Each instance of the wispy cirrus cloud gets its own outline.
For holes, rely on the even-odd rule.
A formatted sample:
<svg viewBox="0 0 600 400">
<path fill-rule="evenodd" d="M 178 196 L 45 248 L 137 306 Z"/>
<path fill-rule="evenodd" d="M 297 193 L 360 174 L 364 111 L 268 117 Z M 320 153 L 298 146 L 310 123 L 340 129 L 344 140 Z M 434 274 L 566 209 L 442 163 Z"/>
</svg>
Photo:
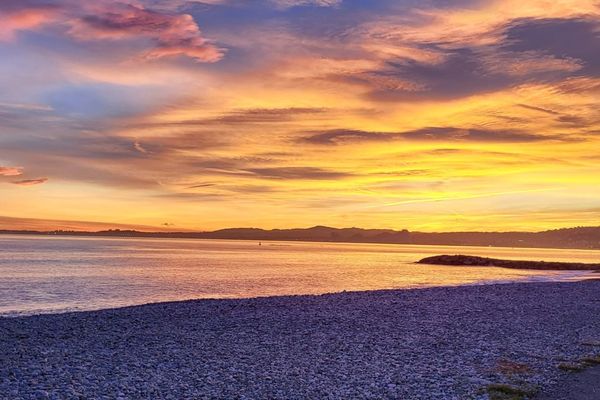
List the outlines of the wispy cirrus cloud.
<svg viewBox="0 0 600 400">
<path fill-rule="evenodd" d="M 297 121 L 304 118 L 317 119 L 326 119 L 332 111 L 326 108 L 319 108 L 301 107 L 299 108 L 270 108 L 254 109 L 234 110 L 214 116 L 192 119 L 181 119 L 173 121 L 151 122 L 144 122 L 131 125 L 131 127 L 136 129 L 145 128 L 194 127 L 219 126 L 233 125 L 231 126 L 262 124 L 277 124 Z"/>
<path fill-rule="evenodd" d="M 314 167 L 270 167 L 268 168 L 249 168 L 245 170 L 254 175 L 262 178 L 273 179 L 300 180 L 331 180 L 351 177 L 354 174 L 338 171 Z"/>
<path fill-rule="evenodd" d="M 327 7 L 336 6 L 341 4 L 343 0 L 270 0 L 275 4 L 280 7 L 291 7 L 300 6 L 313 5 L 323 7 Z"/>
</svg>

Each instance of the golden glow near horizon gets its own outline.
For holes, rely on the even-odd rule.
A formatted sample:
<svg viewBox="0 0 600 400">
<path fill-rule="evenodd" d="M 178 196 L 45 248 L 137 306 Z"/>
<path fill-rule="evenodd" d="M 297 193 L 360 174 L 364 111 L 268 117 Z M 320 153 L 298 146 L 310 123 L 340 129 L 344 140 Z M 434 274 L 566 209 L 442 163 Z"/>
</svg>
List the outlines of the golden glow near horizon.
<svg viewBox="0 0 600 400">
<path fill-rule="evenodd" d="M 276 228 L 322 225 L 438 231 L 461 230 L 534 230 L 581 225 L 598 225 L 600 218 L 600 114 L 597 107 L 600 90 L 600 9 L 596 1 L 457 1 L 439 7 L 407 1 L 309 0 L 212 1 L 208 2 L 103 0 L 90 5 L 68 0 L 45 2 L 8 0 L 0 4 L 0 179 L 0 228 L 26 227 L 57 228 L 55 220 L 104 222 L 178 230 L 249 226 Z M 38 218 L 40 223 L 20 222 L 13 218 Z"/>
</svg>

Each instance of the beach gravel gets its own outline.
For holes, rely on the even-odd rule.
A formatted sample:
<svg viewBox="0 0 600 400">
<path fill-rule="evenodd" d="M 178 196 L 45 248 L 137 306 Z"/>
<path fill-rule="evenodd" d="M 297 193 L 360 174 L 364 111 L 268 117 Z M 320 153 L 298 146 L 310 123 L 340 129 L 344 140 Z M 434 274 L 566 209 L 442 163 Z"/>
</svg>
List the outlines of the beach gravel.
<svg viewBox="0 0 600 400">
<path fill-rule="evenodd" d="M 229 300 L 204 300 L 155 304 L 108 310 L 0 319 L 0 399 L 485 399 L 488 384 L 507 383 L 515 386 L 551 390 L 568 373 L 558 368 L 559 363 L 573 363 L 599 353 L 600 347 L 588 345 L 600 342 L 600 281 L 562 283 L 530 283 L 346 293 L 317 296 L 298 296 Z"/>
</svg>

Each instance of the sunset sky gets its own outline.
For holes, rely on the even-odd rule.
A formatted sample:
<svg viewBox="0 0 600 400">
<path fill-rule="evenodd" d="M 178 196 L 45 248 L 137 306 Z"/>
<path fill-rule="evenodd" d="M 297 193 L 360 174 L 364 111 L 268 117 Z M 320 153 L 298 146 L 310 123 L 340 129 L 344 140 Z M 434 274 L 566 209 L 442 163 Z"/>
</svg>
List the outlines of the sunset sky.
<svg viewBox="0 0 600 400">
<path fill-rule="evenodd" d="M 1 0 L 0 5 L 0 228 L 60 228 L 72 221 L 108 222 L 78 225 L 84 228 L 133 225 L 175 230 L 250 226 L 266 228 L 305 227 L 319 224 L 340 227 L 390 228 L 429 231 L 484 230 L 535 230 L 582 225 L 600 225 L 600 6 L 597 0 L 428 0 L 130 0 Z"/>
</svg>

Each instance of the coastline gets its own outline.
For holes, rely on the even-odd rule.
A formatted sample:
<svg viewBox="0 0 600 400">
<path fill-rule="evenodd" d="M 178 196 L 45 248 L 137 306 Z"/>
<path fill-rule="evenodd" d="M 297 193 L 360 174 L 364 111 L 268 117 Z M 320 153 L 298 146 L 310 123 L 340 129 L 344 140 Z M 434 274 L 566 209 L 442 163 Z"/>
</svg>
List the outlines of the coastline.
<svg viewBox="0 0 600 400">
<path fill-rule="evenodd" d="M 486 399 L 485 389 L 489 384 L 505 383 L 550 390 L 567 374 L 556 366 L 562 362 L 572 362 L 600 352 L 600 348 L 581 344 L 585 341 L 600 341 L 600 280 L 561 283 L 527 283 L 353 292 L 311 296 L 306 295 L 241 299 L 205 300 L 159 303 L 105 310 L 6 318 L 0 318 L 0 357 L 5 360 L 0 367 L 0 392 L 12 398 L 63 398 L 72 396 L 126 398 L 357 398 Z"/>
<path fill-rule="evenodd" d="M 248 242 L 329 243 L 346 244 L 371 244 L 421 246 L 474 247 L 509 248 L 527 249 L 600 250 L 596 236 L 581 243 L 570 243 L 569 236 L 553 240 L 546 236 L 540 241 L 525 241 L 520 235 L 552 235 L 562 231 L 568 234 L 579 229 L 596 230 L 600 231 L 600 227 L 576 228 L 565 228 L 553 231 L 531 232 L 500 232 L 488 231 L 478 232 L 474 231 L 464 232 L 411 232 L 421 238 L 413 241 L 404 239 L 405 231 L 395 231 L 387 229 L 335 228 L 321 226 L 309 228 L 264 230 L 257 228 L 234 228 L 203 232 L 199 231 L 170 232 L 122 230 L 118 229 L 103 231 L 88 231 L 56 230 L 52 231 L 14 230 L 0 229 L 0 236 L 34 236 L 50 238 L 54 237 L 81 238 L 149 239 L 196 240 L 222 240 Z M 313 237 L 304 234 L 298 235 L 280 235 L 272 233 L 279 232 L 308 232 L 321 229 L 329 230 L 329 234 L 324 237 Z M 344 231 L 359 231 L 366 233 L 373 231 L 378 232 L 376 237 L 369 236 L 356 239 L 355 233 L 349 237 L 338 234 Z M 448 240 L 449 235 L 469 235 L 469 239 L 455 239 Z M 518 234 L 519 238 L 506 239 L 498 241 L 497 236 L 513 235 Z M 474 240 L 474 236 L 492 236 L 486 240 Z M 400 235 L 401 239 L 386 237 L 391 232 Z M 434 240 L 422 238 L 432 236 L 441 236 Z M 230 234 L 240 230 L 243 234 Z"/>
</svg>

